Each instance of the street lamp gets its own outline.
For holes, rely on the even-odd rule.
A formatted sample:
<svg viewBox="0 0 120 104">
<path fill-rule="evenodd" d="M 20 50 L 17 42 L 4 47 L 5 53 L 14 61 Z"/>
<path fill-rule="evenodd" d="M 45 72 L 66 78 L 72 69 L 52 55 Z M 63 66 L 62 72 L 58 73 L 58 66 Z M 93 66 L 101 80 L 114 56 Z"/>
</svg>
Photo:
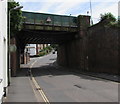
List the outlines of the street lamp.
<svg viewBox="0 0 120 104">
<path fill-rule="evenodd" d="M 8 85 L 10 85 L 10 75 L 11 77 L 10 73 L 11 74 L 10 61 L 10 17 L 11 11 L 15 10 L 19 10 L 23 8 L 23 6 L 17 6 L 15 7 L 10 9 L 9 12 L 9 28 L 8 41 L 8 68 L 9 66 L 8 73 Z"/>
</svg>

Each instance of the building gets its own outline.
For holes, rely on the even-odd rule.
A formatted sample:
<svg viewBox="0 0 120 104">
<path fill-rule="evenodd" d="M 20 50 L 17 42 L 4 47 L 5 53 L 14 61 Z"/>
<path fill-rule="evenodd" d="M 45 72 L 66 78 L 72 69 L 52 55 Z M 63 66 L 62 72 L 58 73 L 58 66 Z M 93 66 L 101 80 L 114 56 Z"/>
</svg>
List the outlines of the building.
<svg viewBox="0 0 120 104">
<path fill-rule="evenodd" d="M 30 60 L 30 56 L 34 56 L 39 55 L 39 52 L 43 49 L 49 45 L 47 44 L 27 44 L 26 46 L 23 54 L 21 54 L 20 61 L 21 64 L 27 64 Z"/>
<path fill-rule="evenodd" d="M 36 55 L 36 44 L 27 44 L 26 49 L 25 48 L 26 52 L 27 52 L 31 55 L 29 56 L 33 56 Z"/>
<path fill-rule="evenodd" d="M 118 20 L 120 20 L 120 0 L 118 3 Z"/>
<path fill-rule="evenodd" d="M 7 62 L 7 40 L 8 42 L 7 37 L 7 0 L 0 0 L 0 104 L 1 104 L 3 96 L 5 93 L 8 85 L 8 81 L 7 77 L 8 79 L 7 74 L 8 76 L 7 71 L 7 65 L 8 67 Z"/>
<path fill-rule="evenodd" d="M 49 45 L 45 44 L 27 44 L 26 49 L 25 49 L 30 55 L 31 56 L 38 55 L 40 51 L 41 50 Z"/>
</svg>

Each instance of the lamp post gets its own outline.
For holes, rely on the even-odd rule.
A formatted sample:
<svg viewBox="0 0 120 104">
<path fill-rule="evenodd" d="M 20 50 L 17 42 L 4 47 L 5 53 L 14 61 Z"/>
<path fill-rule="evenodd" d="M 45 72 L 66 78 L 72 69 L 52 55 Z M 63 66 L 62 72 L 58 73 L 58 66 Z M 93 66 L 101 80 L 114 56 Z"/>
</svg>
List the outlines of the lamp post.
<svg viewBox="0 0 120 104">
<path fill-rule="evenodd" d="M 9 10 L 9 28 L 8 41 L 8 85 L 10 85 L 10 80 L 11 74 L 10 61 L 10 17 L 11 11 L 15 10 L 19 10 L 23 8 L 23 6 L 17 6 Z"/>
</svg>

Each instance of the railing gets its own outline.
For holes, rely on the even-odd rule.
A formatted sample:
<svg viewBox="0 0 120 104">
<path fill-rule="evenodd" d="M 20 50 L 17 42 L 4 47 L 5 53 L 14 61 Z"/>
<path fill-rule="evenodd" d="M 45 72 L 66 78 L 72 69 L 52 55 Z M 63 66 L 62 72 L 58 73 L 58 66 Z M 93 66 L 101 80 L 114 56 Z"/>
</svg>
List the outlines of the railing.
<svg viewBox="0 0 120 104">
<path fill-rule="evenodd" d="M 24 23 L 27 24 L 39 25 L 54 26 L 71 27 L 77 27 L 77 17 L 69 16 L 57 15 L 49 14 L 39 13 L 27 12 L 23 11 L 23 14 L 22 12 L 24 19 Z"/>
</svg>

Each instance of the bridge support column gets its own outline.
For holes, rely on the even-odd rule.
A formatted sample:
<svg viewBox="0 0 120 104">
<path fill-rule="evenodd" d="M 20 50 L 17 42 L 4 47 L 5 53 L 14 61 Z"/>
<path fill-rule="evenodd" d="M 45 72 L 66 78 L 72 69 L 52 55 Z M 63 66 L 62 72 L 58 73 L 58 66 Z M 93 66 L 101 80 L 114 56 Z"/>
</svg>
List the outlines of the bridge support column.
<svg viewBox="0 0 120 104">
<path fill-rule="evenodd" d="M 11 65 L 10 63 L 11 67 L 11 75 L 12 77 L 16 76 L 16 72 L 20 67 L 20 52 L 18 47 L 17 49 L 17 45 L 16 38 L 12 38 L 11 40 L 11 44 L 12 46 L 16 46 L 16 50 L 13 50 L 11 53 L 10 59 Z"/>
<path fill-rule="evenodd" d="M 75 37 L 76 39 L 70 42 L 64 43 L 66 44 L 59 45 L 58 52 L 58 60 L 57 60 L 59 65 L 65 66 L 82 69 L 84 70 L 86 69 L 87 71 L 88 67 L 88 55 L 87 51 L 88 53 L 87 48 L 88 48 L 87 45 L 88 40 L 87 33 L 87 29 L 90 25 L 90 17 L 88 16 L 80 16 L 82 15 L 78 16 L 78 28 L 79 32 L 77 33 Z"/>
<path fill-rule="evenodd" d="M 65 44 L 62 44 L 58 46 L 58 48 L 57 52 L 58 50 L 57 55 L 57 63 L 62 66 L 67 66 L 67 57 Z"/>
</svg>

